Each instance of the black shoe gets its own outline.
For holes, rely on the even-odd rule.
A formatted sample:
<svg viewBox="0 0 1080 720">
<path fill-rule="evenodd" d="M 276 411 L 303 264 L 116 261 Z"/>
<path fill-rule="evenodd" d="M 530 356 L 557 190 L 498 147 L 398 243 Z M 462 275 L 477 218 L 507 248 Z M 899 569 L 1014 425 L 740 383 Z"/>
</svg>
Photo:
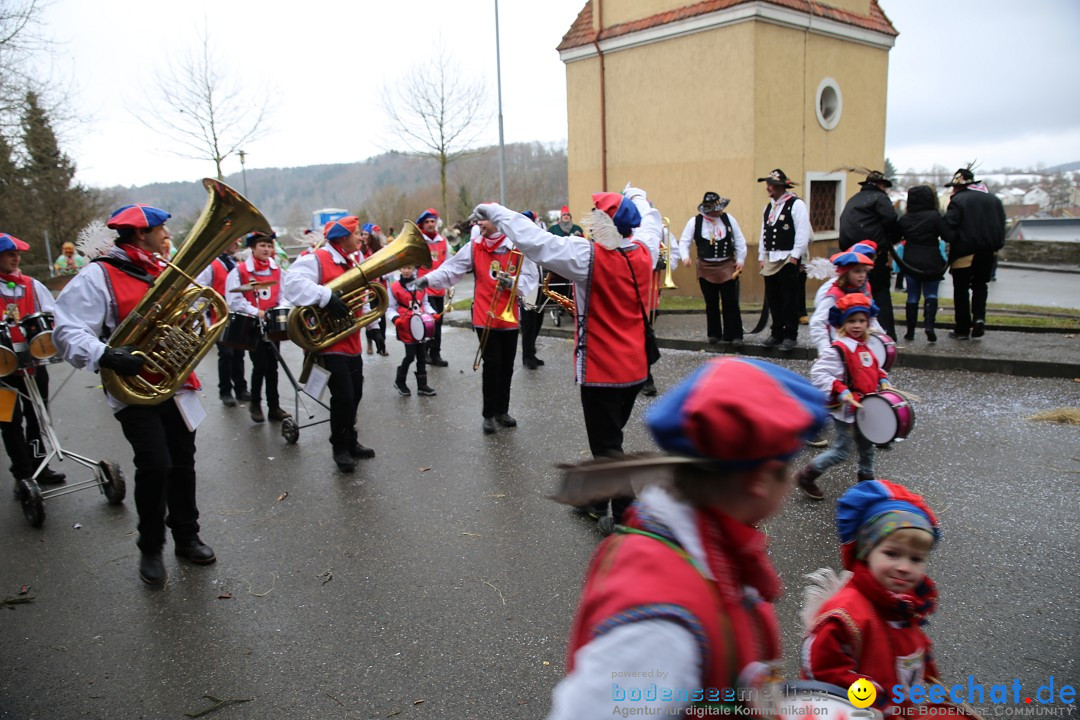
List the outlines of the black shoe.
<svg viewBox="0 0 1080 720">
<path fill-rule="evenodd" d="M 261 408 L 261 403 L 257 403 L 253 402 L 250 406 L 249 411 L 252 421 L 259 423 L 263 423 L 266 419 Z"/>
<path fill-rule="evenodd" d="M 436 389 L 426 385 L 418 385 L 417 394 L 419 396 L 436 396 L 437 394 Z"/>
<path fill-rule="evenodd" d="M 162 558 L 161 551 L 155 552 L 145 552 L 141 553 L 139 568 L 139 575 L 141 580 L 148 585 L 158 588 L 164 587 L 167 581 L 168 577 Z"/>
<path fill-rule="evenodd" d="M 401 396 L 411 396 L 411 390 L 403 380 L 399 381 L 396 380 L 394 383 L 395 388 Z"/>
<path fill-rule="evenodd" d="M 497 415 L 494 419 L 498 424 L 504 427 L 516 427 L 518 423 L 516 419 L 507 413 L 502 413 L 504 414 Z"/>
<path fill-rule="evenodd" d="M 237 402 L 231 394 L 221 394 L 220 398 L 223 404 L 227 407 L 237 407 Z"/>
<path fill-rule="evenodd" d="M 763 345 L 765 347 L 776 347 L 782 343 L 782 339 L 774 336 L 770 336 L 764 340 Z"/>
<path fill-rule="evenodd" d="M 278 407 L 270 407 L 267 416 L 268 419 L 275 422 L 282 421 L 287 418 L 291 417 L 291 414 Z"/>
<path fill-rule="evenodd" d="M 780 348 L 781 351 L 785 352 L 789 352 L 793 350 L 797 347 L 797 341 L 791 338 L 787 338 L 782 341 Z"/>
<path fill-rule="evenodd" d="M 710 344 L 718 344 L 721 342 L 720 338 L 713 336 L 708 336 L 706 341 Z"/>
<path fill-rule="evenodd" d="M 482 427 L 484 434 L 494 434 L 496 430 L 495 422 L 493 418 L 484 418 L 483 420 Z"/>
<path fill-rule="evenodd" d="M 533 359 L 535 360 L 535 361 L 538 366 L 544 366 L 545 362 L 541 359 L 537 357 Z"/>
<path fill-rule="evenodd" d="M 363 459 L 373 459 L 375 456 L 375 451 L 371 448 L 369 448 L 357 442 L 349 449 L 349 454 L 352 458 Z"/>
<path fill-rule="evenodd" d="M 380 348 L 377 352 L 378 355 L 383 356 L 389 356 L 389 355 L 388 351 L 384 348 Z"/>
<path fill-rule="evenodd" d="M 657 389 L 654 383 L 648 382 L 643 385 L 642 390 L 642 394 L 646 396 L 651 397 L 656 396 L 658 393 Z"/>
<path fill-rule="evenodd" d="M 937 335 L 934 329 L 928 328 L 926 331 L 926 335 L 928 343 L 936 343 Z"/>
<path fill-rule="evenodd" d="M 971 338 L 979 338 L 985 335 L 985 321 L 981 320 L 975 320 L 973 326 L 971 333 Z"/>
<path fill-rule="evenodd" d="M 734 338 L 729 341 L 732 348 L 737 348 L 743 346 L 744 342 L 742 338 Z"/>
<path fill-rule="evenodd" d="M 539 364 L 535 358 L 531 357 L 524 357 L 523 360 L 523 365 L 526 369 L 535 370 L 539 368 Z"/>
<path fill-rule="evenodd" d="M 948 334 L 948 337 L 956 340 L 965 341 L 970 340 L 970 336 L 967 334 L 958 334 L 954 331 L 950 331 Z"/>
<path fill-rule="evenodd" d="M 350 451 L 344 450 L 345 451 L 335 452 L 333 456 L 334 461 L 337 465 L 339 471 L 349 473 L 354 471 L 356 467 L 356 463 Z"/>
<path fill-rule="evenodd" d="M 47 466 L 38 476 L 36 482 L 42 485 L 52 485 L 64 483 L 66 478 L 65 474 L 53 470 Z"/>
<path fill-rule="evenodd" d="M 448 367 L 448 362 L 442 359 L 440 355 L 436 353 L 432 353 L 429 360 L 428 364 L 431 365 L 441 367 Z"/>
<path fill-rule="evenodd" d="M 180 542 L 176 542 L 174 552 L 176 556 L 187 560 L 195 564 L 202 565 L 213 564 L 216 560 L 216 556 L 212 548 L 204 543 L 200 539 L 196 538 L 192 540 Z"/>
<path fill-rule="evenodd" d="M 807 465 L 796 473 L 795 477 L 797 485 L 807 497 L 813 500 L 823 500 L 824 494 L 815 481 L 822 473 L 813 469 L 811 465 Z"/>
<path fill-rule="evenodd" d="M 251 401 L 252 397 L 249 391 L 245 389 L 246 390 L 236 391 L 236 400 L 243 402 L 247 402 Z"/>
</svg>

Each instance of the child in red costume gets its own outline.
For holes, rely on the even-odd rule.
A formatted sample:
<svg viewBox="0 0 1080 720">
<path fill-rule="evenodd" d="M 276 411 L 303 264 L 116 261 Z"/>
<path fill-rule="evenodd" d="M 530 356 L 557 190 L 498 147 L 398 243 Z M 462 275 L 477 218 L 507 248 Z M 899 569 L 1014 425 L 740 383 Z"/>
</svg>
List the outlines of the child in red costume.
<svg viewBox="0 0 1080 720">
<path fill-rule="evenodd" d="M 810 576 L 822 587 L 807 588 L 803 620 L 808 629 L 800 657 L 802 678 L 848 687 L 861 677 L 876 685 L 877 695 L 875 706 L 886 712 L 896 686 L 902 686 L 906 698 L 912 685 L 936 682 L 938 675 L 932 652 L 932 643 L 921 628 L 937 607 L 937 589 L 925 572 L 929 555 L 940 536 L 938 520 L 923 498 L 900 485 L 884 480 L 872 480 L 852 487 L 837 502 L 837 521 L 846 573 L 840 578 L 826 568 Z M 822 601 L 813 601 L 833 590 L 845 579 L 844 585 Z"/>
<path fill-rule="evenodd" d="M 874 355 L 865 343 L 869 334 L 870 319 L 877 314 L 877 309 L 869 297 L 860 293 L 850 293 L 839 298 L 830 313 L 830 323 L 838 329 L 838 338 L 831 344 L 832 351 L 820 354 L 811 367 L 811 382 L 829 396 L 831 411 L 835 422 L 833 443 L 829 450 L 817 457 L 797 473 L 796 480 L 801 490 L 811 499 L 820 500 L 825 496 L 815 481 L 826 470 L 848 459 L 856 447 L 858 454 L 858 480 L 862 481 L 874 478 L 874 444 L 857 433 L 854 426 L 856 405 L 867 394 L 889 387 L 887 372 L 880 368 Z"/>
</svg>

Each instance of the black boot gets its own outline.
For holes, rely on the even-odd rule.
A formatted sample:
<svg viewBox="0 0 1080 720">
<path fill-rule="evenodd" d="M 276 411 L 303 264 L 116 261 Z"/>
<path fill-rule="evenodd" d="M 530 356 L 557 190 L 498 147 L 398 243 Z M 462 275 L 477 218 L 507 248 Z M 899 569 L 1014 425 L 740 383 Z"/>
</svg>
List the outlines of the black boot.
<svg viewBox="0 0 1080 720">
<path fill-rule="evenodd" d="M 938 339 L 935 331 L 935 324 L 938 305 L 938 300 L 935 298 L 925 300 L 924 314 L 925 328 L 928 342 L 933 343 Z"/>
<path fill-rule="evenodd" d="M 823 473 L 809 464 L 796 473 L 795 479 L 798 486 L 810 499 L 817 500 L 822 500 L 824 496 L 823 492 L 817 484 L 816 479 Z"/>
<path fill-rule="evenodd" d="M 906 329 L 904 337 L 906 341 L 914 341 L 916 329 L 918 322 L 918 312 L 919 308 L 917 302 L 913 303 L 908 302 L 905 307 L 906 311 Z"/>
<path fill-rule="evenodd" d="M 398 390 L 400 396 L 411 396 L 411 391 L 406 384 L 407 370 L 408 369 L 399 367 L 397 370 L 396 379 L 393 386 Z"/>
<path fill-rule="evenodd" d="M 418 396 L 436 396 L 436 390 L 427 385 L 427 373 L 416 372 L 415 375 L 418 387 L 417 392 Z"/>
</svg>

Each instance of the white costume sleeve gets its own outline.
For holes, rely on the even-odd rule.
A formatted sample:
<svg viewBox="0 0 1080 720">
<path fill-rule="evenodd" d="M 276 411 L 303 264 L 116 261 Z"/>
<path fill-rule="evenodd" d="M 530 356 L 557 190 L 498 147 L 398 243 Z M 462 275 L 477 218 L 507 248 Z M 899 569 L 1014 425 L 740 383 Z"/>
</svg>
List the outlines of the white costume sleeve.
<svg viewBox="0 0 1080 720">
<path fill-rule="evenodd" d="M 572 281 L 583 281 L 588 277 L 592 255 L 591 242 L 581 237 L 559 237 L 539 228 L 526 217 L 516 212 L 497 204 L 484 204 L 487 216 L 531 261 Z"/>
<path fill-rule="evenodd" d="M 590 642 L 575 653 L 573 670 L 553 690 L 553 701 L 548 720 L 571 720 L 608 717 L 617 714 L 616 707 L 626 704 L 615 699 L 615 686 L 640 688 L 655 683 L 658 687 L 694 689 L 702 686 L 699 648 L 692 634 L 681 625 L 667 620 L 646 620 L 618 627 Z M 664 678 L 628 678 L 625 685 L 611 675 L 617 670 L 642 671 L 650 669 L 668 673 Z M 664 708 L 663 714 L 670 714 L 669 709 L 687 707 L 690 703 L 667 701 L 642 701 L 633 701 L 633 708 Z"/>
<path fill-rule="evenodd" d="M 470 240 L 438 268 L 424 275 L 429 287 L 436 290 L 450 287 L 457 284 L 463 276 L 473 271 L 473 263 L 472 240 Z"/>
<path fill-rule="evenodd" d="M 685 265 L 688 265 L 690 261 L 690 249 L 694 239 L 694 234 L 696 215 L 688 220 L 683 230 L 679 240 L 679 253 L 681 262 Z"/>
<path fill-rule="evenodd" d="M 226 280 L 226 300 L 230 311 L 255 316 L 259 314 L 258 308 L 248 302 L 244 294 L 240 292 L 232 292 L 232 290 L 240 286 L 240 279 L 238 269 L 235 268 L 228 273 Z"/>
<path fill-rule="evenodd" d="M 797 198 L 792 207 L 792 217 L 795 229 L 795 238 L 791 256 L 797 258 L 802 258 L 806 256 L 808 247 L 812 236 L 812 230 L 807 207 L 805 203 L 801 198 Z"/>
<path fill-rule="evenodd" d="M 747 243 L 739 225 L 734 216 L 729 214 L 728 217 L 731 224 L 734 244 L 736 252 L 735 257 L 736 264 L 744 265 L 747 254 Z"/>
<path fill-rule="evenodd" d="M 651 260 L 651 267 L 655 267 L 659 257 L 659 249 L 663 224 L 662 218 L 659 211 L 655 208 L 651 207 L 644 192 L 635 188 L 628 188 L 626 192 L 637 208 L 642 219 L 641 224 L 633 231 L 632 240 L 643 242 L 650 252 Z"/>
<path fill-rule="evenodd" d="M 525 257 L 518 283 L 517 290 L 517 294 L 521 297 L 527 297 L 535 290 L 539 283 L 539 271 L 537 265 L 527 257 Z"/>
<path fill-rule="evenodd" d="M 832 295 L 824 294 L 824 296 L 816 299 L 814 312 L 809 322 L 810 337 L 813 344 L 816 348 L 819 356 L 824 355 L 835 338 L 834 333 L 830 332 L 829 317 L 830 309 L 835 306 L 835 299 Z"/>
<path fill-rule="evenodd" d="M 759 236 L 758 251 L 758 258 L 759 262 L 766 262 L 768 254 L 765 249 L 765 234 L 766 224 L 763 222 Z M 765 210 L 766 218 L 771 206 L 771 202 L 766 204 Z"/>
<path fill-rule="evenodd" d="M 35 295 L 35 304 L 39 312 L 46 313 L 53 313 L 55 308 L 55 301 L 51 292 L 38 280 L 31 278 L 33 291 Z"/>
<path fill-rule="evenodd" d="M 213 260 L 210 265 L 203 269 L 194 279 L 197 284 L 209 287 L 212 285 L 213 273 Z"/>
<path fill-rule="evenodd" d="M 831 348 L 817 356 L 811 367 L 810 374 L 811 383 L 825 394 L 829 400 L 832 396 L 833 384 L 835 380 L 842 380 L 845 376 L 845 368 L 839 351 Z"/>
<path fill-rule="evenodd" d="M 56 300 L 53 339 L 63 359 L 76 367 L 97 371 L 99 360 L 107 345 L 101 339 L 107 324 L 112 330 L 117 324 L 116 308 L 111 306 L 111 300 L 105 284 L 104 270 L 98 262 L 85 268 L 67 284 Z"/>
<path fill-rule="evenodd" d="M 309 306 L 313 305 L 323 307 L 328 303 L 332 293 L 329 289 L 318 282 L 320 275 L 319 260 L 314 252 L 299 257 L 290 267 L 289 271 L 284 274 L 282 291 L 287 301 L 294 306 Z"/>
<path fill-rule="evenodd" d="M 387 298 L 387 308 L 385 313 L 385 317 L 388 323 L 392 325 L 394 320 L 399 314 L 399 304 L 395 295 L 392 291 L 392 284 L 390 289 L 388 287 Z"/>
</svg>

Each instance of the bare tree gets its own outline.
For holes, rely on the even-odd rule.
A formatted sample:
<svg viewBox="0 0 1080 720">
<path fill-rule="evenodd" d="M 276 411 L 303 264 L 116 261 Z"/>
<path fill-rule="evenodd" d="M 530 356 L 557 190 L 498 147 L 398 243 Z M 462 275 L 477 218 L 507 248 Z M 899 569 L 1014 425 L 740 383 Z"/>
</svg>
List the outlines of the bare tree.
<svg viewBox="0 0 1080 720">
<path fill-rule="evenodd" d="M 470 152 L 472 146 L 486 129 L 491 116 L 483 80 L 465 78 L 441 41 L 436 44 L 435 54 L 431 59 L 413 67 L 398 83 L 383 86 L 380 92 L 380 102 L 387 116 L 391 133 L 406 146 L 409 152 L 434 159 L 439 165 L 442 211 L 447 212 L 447 166 Z"/>
<path fill-rule="evenodd" d="M 35 88 L 31 64 L 32 58 L 49 44 L 40 34 L 42 3 L 38 0 L 0 0 L 0 127 L 9 132 L 18 127 L 27 91 Z"/>
<path fill-rule="evenodd" d="M 171 64 L 155 81 L 156 95 L 162 102 L 152 104 L 141 119 L 146 126 L 172 140 L 178 148 L 174 153 L 181 157 L 213 161 L 219 181 L 223 179 L 222 162 L 246 144 L 265 134 L 272 103 L 267 93 L 259 91 L 231 76 L 216 54 L 206 26 L 199 31 L 199 48 Z"/>
</svg>

